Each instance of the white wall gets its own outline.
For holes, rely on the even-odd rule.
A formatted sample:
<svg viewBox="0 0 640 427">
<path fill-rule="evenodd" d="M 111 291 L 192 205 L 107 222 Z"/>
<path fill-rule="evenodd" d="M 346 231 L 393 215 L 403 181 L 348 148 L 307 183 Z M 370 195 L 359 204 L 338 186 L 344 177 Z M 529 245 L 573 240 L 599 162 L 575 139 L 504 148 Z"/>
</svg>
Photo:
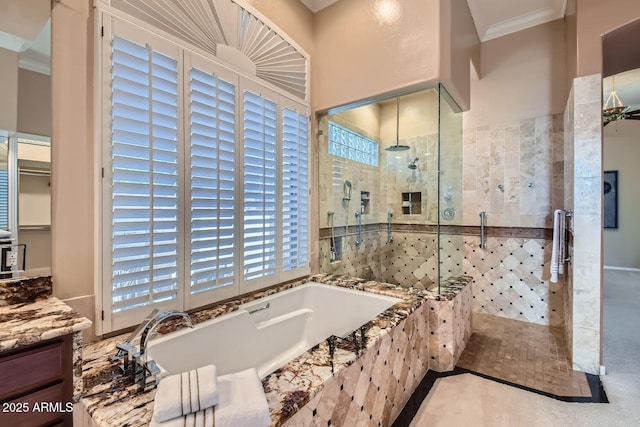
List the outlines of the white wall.
<svg viewBox="0 0 640 427">
<path fill-rule="evenodd" d="M 603 137 L 603 162 L 605 171 L 618 170 L 618 229 L 604 229 L 604 265 L 608 266 L 632 268 L 640 268 L 640 218 L 638 214 L 640 210 L 640 192 L 637 187 L 640 182 L 640 169 L 637 164 L 640 157 L 640 123 L 633 121 L 622 121 L 609 124 L 604 128 Z"/>
</svg>

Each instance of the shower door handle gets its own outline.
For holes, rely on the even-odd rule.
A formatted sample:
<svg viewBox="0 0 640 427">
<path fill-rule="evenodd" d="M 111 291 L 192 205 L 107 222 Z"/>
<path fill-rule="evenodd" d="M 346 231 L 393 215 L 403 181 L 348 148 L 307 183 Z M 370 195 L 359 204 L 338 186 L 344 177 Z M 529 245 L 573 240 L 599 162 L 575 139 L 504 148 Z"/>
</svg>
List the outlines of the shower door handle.
<svg viewBox="0 0 640 427">
<path fill-rule="evenodd" d="M 486 241 L 485 229 L 486 221 L 486 211 L 481 211 L 479 215 L 480 217 L 480 248 L 485 250 L 487 246 Z"/>
<path fill-rule="evenodd" d="M 394 240 L 393 239 L 391 232 L 391 221 L 393 214 L 392 212 L 388 212 L 387 219 L 387 243 L 390 243 Z"/>
</svg>

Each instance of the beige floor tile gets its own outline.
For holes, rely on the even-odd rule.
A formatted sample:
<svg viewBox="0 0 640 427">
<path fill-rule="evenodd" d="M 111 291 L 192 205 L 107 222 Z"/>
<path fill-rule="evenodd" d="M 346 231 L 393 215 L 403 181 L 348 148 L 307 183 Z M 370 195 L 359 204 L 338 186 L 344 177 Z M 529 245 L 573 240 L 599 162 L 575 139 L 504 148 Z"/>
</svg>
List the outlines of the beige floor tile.
<svg viewBox="0 0 640 427">
<path fill-rule="evenodd" d="M 571 370 L 567 347 L 561 329 L 556 327 L 549 327 L 512 320 L 484 314 L 474 313 L 474 332 L 458 363 L 459 367 L 560 396 L 590 397 L 591 393 L 585 374 Z"/>
</svg>

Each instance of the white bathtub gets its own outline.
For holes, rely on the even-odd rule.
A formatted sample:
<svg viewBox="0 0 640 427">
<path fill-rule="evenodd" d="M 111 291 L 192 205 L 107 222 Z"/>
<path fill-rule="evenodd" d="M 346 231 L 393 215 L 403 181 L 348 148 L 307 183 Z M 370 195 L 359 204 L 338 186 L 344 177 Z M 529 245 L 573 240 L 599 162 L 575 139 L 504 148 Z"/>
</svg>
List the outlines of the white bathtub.
<svg viewBox="0 0 640 427">
<path fill-rule="evenodd" d="M 219 375 L 240 371 L 252 367 L 263 377 L 332 335 L 340 336 L 363 325 L 401 299 L 311 282 L 243 305 L 236 311 L 199 324 L 192 329 L 185 329 L 151 341 L 148 347 L 148 359 L 155 361 L 163 371 L 169 374 L 181 372 L 209 364 L 216 364 Z M 249 313 L 268 304 L 269 308 Z"/>
</svg>

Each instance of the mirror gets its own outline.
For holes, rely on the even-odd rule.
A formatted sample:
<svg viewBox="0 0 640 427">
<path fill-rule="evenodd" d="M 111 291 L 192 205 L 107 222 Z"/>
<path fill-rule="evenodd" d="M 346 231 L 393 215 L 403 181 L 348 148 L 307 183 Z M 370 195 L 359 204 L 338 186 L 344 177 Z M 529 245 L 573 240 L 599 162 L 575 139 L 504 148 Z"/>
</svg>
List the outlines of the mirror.
<svg viewBox="0 0 640 427">
<path fill-rule="evenodd" d="M 50 0 L 4 0 L 0 19 L 0 65 L 3 77 L 0 81 L 0 95 L 3 101 L 0 108 L 0 279 L 50 274 L 51 258 L 51 197 L 50 174 L 51 96 L 50 61 Z"/>
</svg>

